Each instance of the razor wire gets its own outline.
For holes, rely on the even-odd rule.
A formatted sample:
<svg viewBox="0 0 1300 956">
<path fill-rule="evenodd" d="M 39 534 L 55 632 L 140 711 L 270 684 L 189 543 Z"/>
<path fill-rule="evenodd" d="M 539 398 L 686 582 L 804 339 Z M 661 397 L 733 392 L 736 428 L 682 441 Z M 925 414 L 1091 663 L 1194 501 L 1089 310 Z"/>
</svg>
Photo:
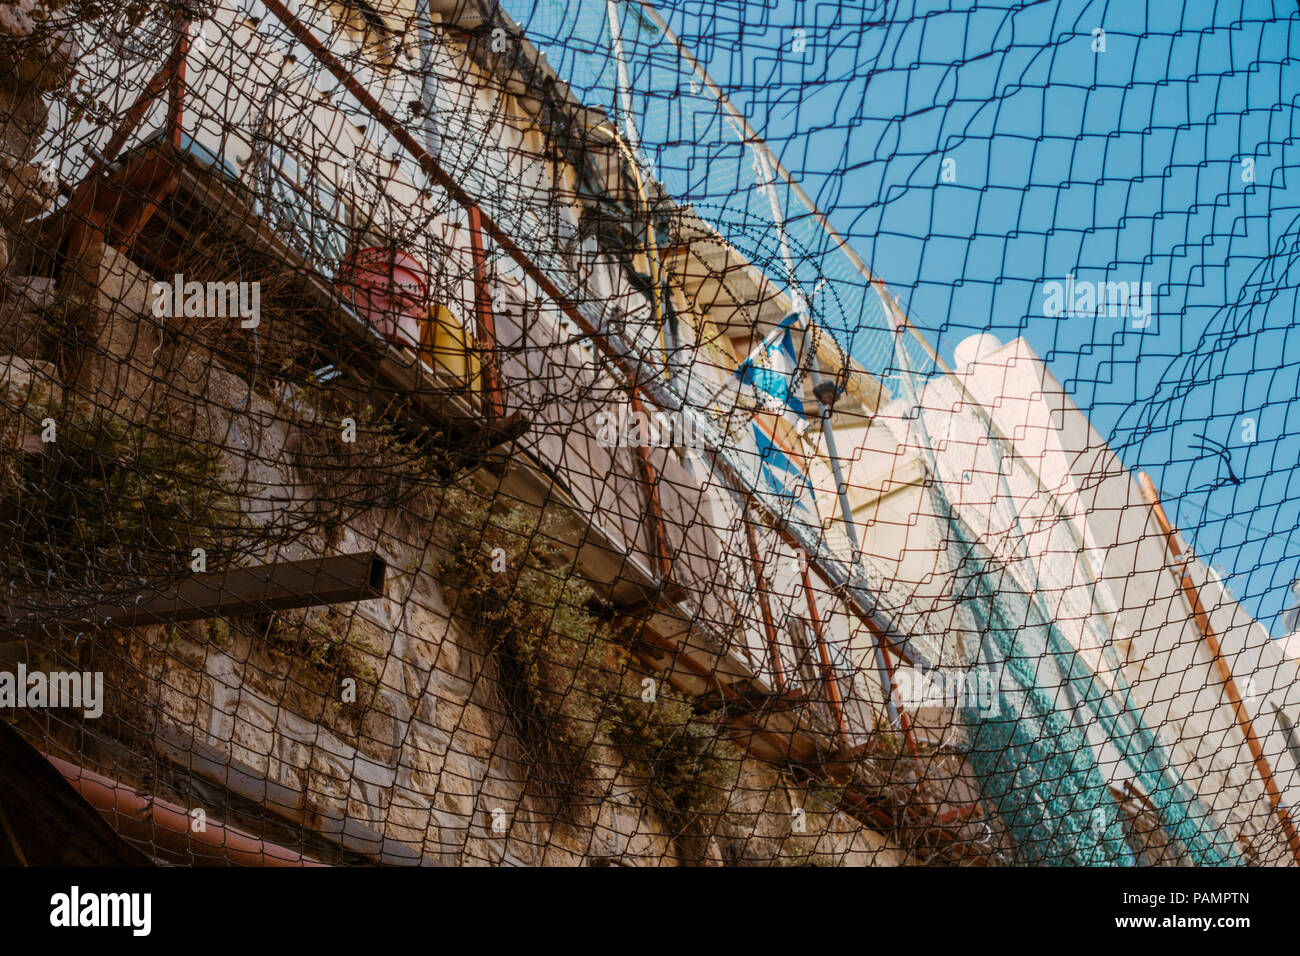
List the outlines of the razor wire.
<svg viewBox="0 0 1300 956">
<path fill-rule="evenodd" d="M 83 795 L 106 791 L 213 821 L 213 830 L 147 835 L 106 811 L 125 841 L 159 863 L 262 863 L 1235 865 L 1292 862 L 1291 781 L 1300 771 L 1291 647 L 1266 624 L 1291 547 L 1286 427 L 1295 227 L 1291 187 L 1295 9 L 1102 9 L 1088 1 L 951 9 L 933 4 L 666 5 L 608 0 L 58 4 L 24 0 L 0 10 L 0 134 L 4 179 L 0 373 L 0 610 L 0 712 Z M 99 675 L 102 712 L 37 699 L 23 675 Z M 1232 241 L 1217 308 L 1205 302 L 1206 253 Z M 365 582 L 303 580 L 338 559 L 370 561 Z M 1250 429 L 1271 428 L 1270 457 L 1231 438 L 1249 411 Z M 1136 482 L 1154 471 L 1182 539 Z M 1201 186 L 1186 171 L 1227 165 L 1240 182 Z M 1221 79 L 1203 123 L 1189 104 L 1212 75 Z M 1236 599 L 1211 564 L 1229 560 L 1248 593 Z M 964 678 L 992 680 L 990 697 L 941 690 Z M 1224 158 L 1209 133 L 1231 122 L 1239 140 Z M 1240 386 L 1240 408 L 1195 406 Z M 1073 129 L 1063 107 L 1079 94 L 1087 106 Z M 1205 315 L 1204 329 L 1173 330 L 1174 317 Z M 1132 378 L 1118 401 L 1102 385 Z"/>
</svg>

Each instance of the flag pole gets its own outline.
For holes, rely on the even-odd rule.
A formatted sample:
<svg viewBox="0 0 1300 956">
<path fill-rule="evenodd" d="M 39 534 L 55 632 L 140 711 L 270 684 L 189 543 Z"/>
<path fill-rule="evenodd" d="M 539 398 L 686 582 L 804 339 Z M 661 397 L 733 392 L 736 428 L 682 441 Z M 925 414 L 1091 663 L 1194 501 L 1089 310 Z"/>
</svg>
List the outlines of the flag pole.
<svg viewBox="0 0 1300 956">
<path fill-rule="evenodd" d="M 431 156 L 438 157 L 441 150 L 441 137 L 435 118 L 435 90 L 436 82 L 433 75 L 432 50 L 434 41 L 432 31 L 431 11 L 429 0 L 419 0 L 417 8 L 419 57 L 420 61 L 420 101 L 423 112 L 422 123 L 426 150 Z"/>
<path fill-rule="evenodd" d="M 814 354 L 812 374 L 814 382 L 814 393 L 819 404 L 822 429 L 842 517 L 851 548 L 850 564 L 859 563 L 861 550 L 837 450 L 831 418 L 838 389 L 836 383 L 822 376 L 819 361 Z M 897 730 L 906 742 L 909 735 L 894 695 L 894 681 L 882 642 L 873 633 L 872 638 L 875 662 L 890 725 Z"/>
<path fill-rule="evenodd" d="M 814 338 L 809 299 L 804 295 L 797 276 L 785 226 L 785 220 L 775 188 L 775 177 L 763 150 L 755 149 L 756 171 L 761 170 L 763 181 L 759 186 L 767 195 L 777 230 L 789 287 L 798 297 L 793 304 L 804 331 L 804 347 L 810 350 L 809 372 L 814 394 L 819 405 L 822 432 L 831 469 L 842 519 L 851 549 L 849 564 L 856 567 L 861 561 L 861 548 L 843 475 L 832 423 L 833 408 L 839 393 L 839 385 L 825 376 Z M 873 632 L 872 637 L 875 664 L 890 725 L 899 733 L 901 741 L 914 751 L 910 728 L 895 699 L 895 687 L 890 664 L 882 641 Z"/>
</svg>

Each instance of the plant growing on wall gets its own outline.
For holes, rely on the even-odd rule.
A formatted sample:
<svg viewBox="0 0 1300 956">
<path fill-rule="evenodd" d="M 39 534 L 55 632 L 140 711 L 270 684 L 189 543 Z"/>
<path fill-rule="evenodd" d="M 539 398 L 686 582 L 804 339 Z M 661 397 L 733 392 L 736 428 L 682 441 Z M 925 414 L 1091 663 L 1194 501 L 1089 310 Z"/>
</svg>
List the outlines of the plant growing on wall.
<svg viewBox="0 0 1300 956">
<path fill-rule="evenodd" d="M 375 628 L 355 614 L 348 614 L 331 607 L 276 614 L 270 620 L 262 636 L 270 647 L 294 661 L 306 665 L 316 679 L 306 682 L 315 689 L 324 691 L 324 697 L 333 705 L 341 699 L 336 690 L 349 678 L 355 682 L 349 705 L 354 716 L 359 716 L 373 699 L 379 680 L 373 661 L 377 646 L 371 639 Z"/>
<path fill-rule="evenodd" d="M 235 495 L 225 482 L 216 449 L 167 432 L 163 421 L 133 422 L 106 410 L 91 408 L 75 400 L 54 401 L 47 395 L 35 395 L 20 410 L 7 405 L 0 413 L 6 449 L 0 471 L 0 512 L 12 533 L 0 550 L 0 574 L 22 586 L 44 590 L 85 588 L 88 597 L 96 597 L 188 571 L 194 548 L 203 548 L 208 571 L 220 564 L 228 542 L 238 533 L 240 517 Z"/>
<path fill-rule="evenodd" d="M 668 821 L 675 835 L 691 832 L 706 819 L 724 814 L 744 756 L 737 745 L 720 733 L 720 722 L 696 713 L 691 700 L 665 683 L 656 689 L 656 698 L 652 704 L 622 693 L 610 700 L 603 725 L 611 740 L 627 758 L 629 771 L 649 781 L 648 803 Z"/>
<path fill-rule="evenodd" d="M 642 675 L 631 667 L 629 642 L 616 625 L 597 610 L 591 589 L 577 576 L 573 558 L 560 537 L 560 518 L 522 508 L 497 513 L 465 487 L 455 487 L 443 499 L 435 520 L 448 552 L 436 569 L 456 596 L 455 617 L 482 636 L 497 663 L 502 694 L 543 795 L 566 803 L 582 789 L 601 790 L 599 768 L 614 765 L 647 782 L 648 801 L 678 837 L 693 836 L 704 818 L 724 813 L 743 754 L 721 731 L 721 722 L 696 712 L 691 700 L 658 680 L 652 700 L 644 699 Z"/>
<path fill-rule="evenodd" d="M 370 405 L 353 408 L 323 385 L 310 381 L 296 385 L 289 400 L 300 425 L 288 446 L 295 469 L 312 489 L 307 520 L 311 527 L 324 529 L 327 537 L 360 515 L 375 511 L 419 512 L 427 503 L 428 495 L 445 485 L 450 469 L 447 456 L 438 445 L 437 432 L 408 433 L 396 423 L 403 418 L 401 408 L 391 405 L 378 409 Z"/>
</svg>

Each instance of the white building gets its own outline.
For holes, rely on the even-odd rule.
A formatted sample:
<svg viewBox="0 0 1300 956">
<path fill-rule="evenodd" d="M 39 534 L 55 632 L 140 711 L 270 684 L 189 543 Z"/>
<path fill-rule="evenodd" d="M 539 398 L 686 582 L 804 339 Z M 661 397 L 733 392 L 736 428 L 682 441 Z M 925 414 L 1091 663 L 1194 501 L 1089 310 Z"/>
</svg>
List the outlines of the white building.
<svg viewBox="0 0 1300 956">
<path fill-rule="evenodd" d="M 1006 585 L 998 599 L 1013 600 L 1016 593 L 1039 596 L 1061 634 L 1112 697 L 1128 685 L 1134 707 L 1170 753 L 1170 760 L 1248 860 L 1287 863 L 1291 857 L 1256 761 L 1179 577 L 1179 566 L 1140 486 L 1023 338 L 1004 345 L 985 334 L 959 344 L 953 374 L 927 380 L 916 397 L 924 413 L 916 417 L 911 399 L 888 404 L 856 437 L 857 452 L 846 455 L 854 508 L 865 550 L 882 575 L 901 626 L 945 669 L 977 664 L 980 629 L 957 599 L 948 521 L 926 480 L 935 478 L 955 521 L 986 546 Z M 1206 613 L 1285 807 L 1300 799 L 1300 697 L 1295 656 L 1242 609 L 1213 570 L 1193 555 L 1184 568 Z M 1130 794 L 1142 790 L 1132 768 L 1096 721 L 1083 721 L 1112 789 Z M 1081 716 L 1077 700 L 1058 688 L 1054 708 Z M 940 729 L 952 723 L 952 713 L 922 713 L 922 725 Z M 1039 671 L 1042 686 L 1058 685 L 1059 677 Z"/>
</svg>

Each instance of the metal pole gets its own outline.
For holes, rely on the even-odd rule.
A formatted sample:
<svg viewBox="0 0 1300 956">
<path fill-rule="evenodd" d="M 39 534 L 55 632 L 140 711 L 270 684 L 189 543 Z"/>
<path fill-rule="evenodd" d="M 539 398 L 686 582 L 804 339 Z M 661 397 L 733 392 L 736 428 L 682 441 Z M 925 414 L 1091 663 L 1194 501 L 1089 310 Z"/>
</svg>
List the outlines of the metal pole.
<svg viewBox="0 0 1300 956">
<path fill-rule="evenodd" d="M 432 53 L 433 39 L 431 27 L 431 13 L 428 0 L 418 0 L 417 12 L 420 53 L 422 122 L 426 152 L 436 159 L 440 154 L 440 136 L 434 116 L 434 96 L 437 85 L 433 75 L 432 64 Z"/>
<path fill-rule="evenodd" d="M 619 111 L 622 115 L 624 128 L 623 146 L 633 168 L 646 216 L 646 256 L 652 287 L 651 301 L 661 352 L 664 358 L 665 378 L 671 374 L 668 365 L 669 344 L 665 338 L 664 312 L 661 300 L 662 296 L 660 259 L 655 240 L 653 217 L 647 185 L 651 177 L 649 168 L 644 159 L 639 133 L 635 122 L 631 92 L 631 81 L 622 40 L 619 12 L 616 0 L 607 0 L 607 16 L 611 40 L 611 51 L 615 59 L 617 72 L 616 95 L 620 100 Z"/>
<path fill-rule="evenodd" d="M 639 135 L 633 117 L 630 75 L 628 71 L 622 41 L 618 8 L 615 0 L 607 0 L 607 13 L 611 39 L 612 50 L 616 59 L 618 93 L 624 122 L 626 139 L 633 153 L 639 157 L 641 150 Z"/>
<path fill-rule="evenodd" d="M 859 562 L 860 546 L 847 493 L 847 486 L 842 474 L 831 419 L 835 386 L 833 382 L 822 379 L 819 371 L 813 371 L 814 383 L 814 392 L 821 407 L 822 430 L 831 467 L 842 516 L 852 552 L 850 559 L 853 564 Z M 889 664 L 884 654 L 882 643 L 873 632 L 872 639 L 875 662 L 890 723 L 903 737 L 905 743 L 907 737 L 898 706 L 894 698 L 894 685 Z M 819 368 L 820 364 L 814 356 L 814 369 Z"/>
<path fill-rule="evenodd" d="M 1177 539 L 1177 532 L 1168 518 L 1154 483 L 1143 471 L 1138 477 L 1140 487 L 1149 504 L 1171 559 L 1169 570 L 1190 608 L 1234 713 L 1238 728 L 1248 746 L 1256 771 L 1262 782 L 1268 799 L 1276 814 L 1294 859 L 1300 864 L 1300 836 L 1292 820 L 1239 690 L 1231 668 L 1223 654 L 1222 649 L 1200 597 L 1199 590 L 1185 570 L 1192 556 L 1185 556 Z"/>
<path fill-rule="evenodd" d="M 785 693 L 787 689 L 779 642 L 771 610 L 752 524 L 747 516 L 752 504 L 752 495 L 746 495 L 741 519 L 745 529 L 753 576 L 768 645 L 769 658 L 772 668 L 775 687 L 779 693 Z"/>
<path fill-rule="evenodd" d="M 804 326 L 805 346 L 811 351 L 810 374 L 814 393 L 821 408 L 821 424 L 842 518 L 851 547 L 850 564 L 859 564 L 861 557 L 861 550 L 838 454 L 831 417 L 838 390 L 835 383 L 825 378 L 822 365 L 812 336 L 813 324 L 809 312 L 810 304 L 800 286 L 785 228 L 785 218 L 776 193 L 775 180 L 768 158 L 762 150 L 754 152 L 764 180 L 760 187 L 766 192 L 777 229 L 789 287 L 799 298 L 794 304 Z M 904 744 L 914 750 L 910 732 L 894 696 L 894 685 L 891 668 L 881 640 L 873 632 L 872 639 L 875 662 L 890 725 L 898 731 Z"/>
</svg>

